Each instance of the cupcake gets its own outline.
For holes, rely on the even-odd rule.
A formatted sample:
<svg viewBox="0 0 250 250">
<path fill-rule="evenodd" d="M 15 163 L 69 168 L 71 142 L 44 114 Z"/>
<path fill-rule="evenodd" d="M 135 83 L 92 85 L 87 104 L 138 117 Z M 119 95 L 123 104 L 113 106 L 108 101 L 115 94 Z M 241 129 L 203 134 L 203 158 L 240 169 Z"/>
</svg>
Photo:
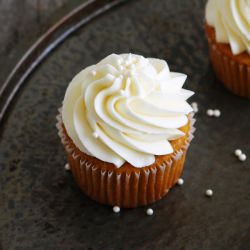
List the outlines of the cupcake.
<svg viewBox="0 0 250 250">
<path fill-rule="evenodd" d="M 206 7 L 206 14 L 205 12 L 206 19 L 205 28 L 209 46 L 209 51 L 212 64 L 215 72 L 218 78 L 225 86 L 229 90 L 235 94 L 244 97 L 250 98 L 250 0 L 208 0 Z"/>
<path fill-rule="evenodd" d="M 112 54 L 95 65 L 88 67 L 75 76 L 68 86 L 58 118 L 57 128 L 66 151 L 69 165 L 76 182 L 84 193 L 100 203 L 130 208 L 150 204 L 162 198 L 177 181 L 182 172 L 186 154 L 194 130 L 193 125 L 192 108 L 186 101 L 194 92 L 182 88 L 187 76 L 180 73 L 170 72 L 168 65 L 164 60 L 154 59 L 132 54 Z"/>
</svg>

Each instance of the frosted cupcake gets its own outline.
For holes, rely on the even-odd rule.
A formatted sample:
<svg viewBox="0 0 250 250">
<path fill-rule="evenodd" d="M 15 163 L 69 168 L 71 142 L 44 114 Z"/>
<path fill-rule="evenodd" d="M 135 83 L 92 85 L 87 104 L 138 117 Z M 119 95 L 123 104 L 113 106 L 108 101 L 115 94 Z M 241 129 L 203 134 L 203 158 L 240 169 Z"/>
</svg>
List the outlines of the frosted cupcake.
<svg viewBox="0 0 250 250">
<path fill-rule="evenodd" d="M 187 149 L 192 138 L 193 128 L 192 108 L 186 101 L 194 92 L 182 88 L 186 78 L 184 74 L 170 72 L 168 65 L 164 60 L 154 59 L 132 54 L 112 54 L 96 64 L 85 69 L 75 76 L 68 86 L 64 99 L 61 113 L 58 117 L 57 125 L 62 142 L 67 152 L 68 160 L 74 177 L 82 191 L 96 201 L 106 204 L 124 207 L 134 207 L 146 205 L 162 198 L 177 181 L 182 172 Z"/>
<path fill-rule="evenodd" d="M 210 58 L 215 72 L 218 77 L 230 91 L 237 95 L 250 98 L 250 0 L 208 0 L 206 7 L 206 23 L 205 27 L 209 45 Z"/>
</svg>

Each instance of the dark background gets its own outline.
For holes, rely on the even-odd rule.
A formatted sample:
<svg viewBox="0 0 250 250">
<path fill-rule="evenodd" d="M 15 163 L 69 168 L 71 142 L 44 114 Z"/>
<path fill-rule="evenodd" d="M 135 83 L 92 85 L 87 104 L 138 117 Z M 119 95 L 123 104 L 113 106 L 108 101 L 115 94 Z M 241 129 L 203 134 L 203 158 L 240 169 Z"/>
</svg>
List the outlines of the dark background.
<svg viewBox="0 0 250 250">
<path fill-rule="evenodd" d="M 75 7 L 87 0 L 10 0 L 0 0 L 0 66 L 0 87 L 10 71 L 28 48 L 35 42 L 37 38 L 41 35 L 54 23 Z"/>
<path fill-rule="evenodd" d="M 216 79 L 210 64 L 203 27 L 205 0 L 132 0 L 104 14 L 76 32 L 47 57 L 27 80 L 8 111 L 8 115 L 0 134 L 0 249 L 9 250 L 71 250 L 127 249 L 208 250 L 250 250 L 249 234 L 250 230 L 250 142 L 249 117 L 250 105 L 249 101 L 230 94 Z M 172 71 L 182 72 L 189 75 L 185 87 L 197 92 L 193 99 L 199 103 L 199 112 L 196 116 L 197 120 L 195 137 L 188 153 L 183 176 L 185 182 L 182 187 L 174 187 L 165 198 L 151 206 L 154 210 L 154 215 L 150 217 L 145 214 L 146 208 L 122 210 L 120 214 L 114 214 L 111 207 L 100 205 L 83 195 L 75 184 L 70 173 L 63 170 L 66 158 L 55 127 L 55 119 L 69 81 L 78 72 L 83 68 L 98 61 L 105 56 L 113 52 L 120 53 L 129 51 L 147 56 L 163 58 L 167 60 Z M 0 7 L 0 80 L 4 79 L 22 55 L 45 30 L 82 1 L 25 0 L 0 0 Z M 241 148 L 248 156 L 247 162 L 239 162 L 232 152 L 237 148 Z M 222 113 L 221 118 L 211 118 L 206 115 L 207 108 L 220 109 Z M 208 187 L 214 190 L 214 197 L 208 198 L 203 194 Z"/>
</svg>

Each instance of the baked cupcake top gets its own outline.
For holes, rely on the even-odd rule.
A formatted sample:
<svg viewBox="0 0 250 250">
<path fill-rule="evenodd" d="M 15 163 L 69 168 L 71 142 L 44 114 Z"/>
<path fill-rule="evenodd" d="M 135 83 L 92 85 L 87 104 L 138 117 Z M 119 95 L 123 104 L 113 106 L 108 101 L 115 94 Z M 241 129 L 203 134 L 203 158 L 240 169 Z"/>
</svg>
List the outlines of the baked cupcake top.
<svg viewBox="0 0 250 250">
<path fill-rule="evenodd" d="M 179 73 L 170 72 L 168 65 L 164 60 L 149 58 L 132 54 L 112 54 L 95 65 L 88 67 L 75 76 L 68 86 L 63 102 L 62 115 L 63 122 L 68 134 L 78 148 L 83 152 L 106 162 L 113 163 L 116 167 L 121 167 L 126 161 L 135 167 L 144 167 L 155 163 L 155 155 L 164 155 L 172 153 L 173 149 L 170 142 L 183 136 L 183 132 L 177 129 L 187 124 L 188 120 L 187 116 L 192 110 L 190 105 L 185 101 L 194 93 L 192 91 L 181 89 L 186 79 L 186 75 Z"/>
<path fill-rule="evenodd" d="M 233 54 L 236 55 L 246 51 L 250 55 L 250 0 L 208 0 L 206 7 L 206 20 L 207 24 L 215 28 L 216 41 L 220 43 L 229 43 Z"/>
</svg>

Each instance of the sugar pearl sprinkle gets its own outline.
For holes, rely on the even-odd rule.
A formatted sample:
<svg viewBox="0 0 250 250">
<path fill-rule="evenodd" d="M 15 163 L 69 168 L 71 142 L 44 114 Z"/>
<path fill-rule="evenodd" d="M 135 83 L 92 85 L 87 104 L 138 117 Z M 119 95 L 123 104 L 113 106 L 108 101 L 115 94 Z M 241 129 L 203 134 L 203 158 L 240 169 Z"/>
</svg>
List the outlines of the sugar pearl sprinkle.
<svg viewBox="0 0 250 250">
<path fill-rule="evenodd" d="M 207 189 L 205 193 L 206 196 L 211 197 L 213 195 L 213 191 L 211 189 Z"/>
<path fill-rule="evenodd" d="M 237 148 L 234 152 L 235 155 L 239 157 L 242 153 L 242 150 L 238 149 Z"/>
<path fill-rule="evenodd" d="M 119 213 L 120 211 L 120 207 L 118 206 L 114 206 L 113 209 L 114 214 L 115 213 Z"/>
<path fill-rule="evenodd" d="M 198 113 L 198 111 L 199 111 L 197 102 L 192 102 L 191 105 L 193 109 L 194 113 Z"/>
<path fill-rule="evenodd" d="M 221 113 L 221 111 L 217 109 L 215 109 L 214 112 L 214 116 L 216 117 L 220 117 Z"/>
<path fill-rule="evenodd" d="M 243 153 L 241 149 L 236 149 L 234 152 L 235 156 L 238 157 L 239 160 L 243 162 L 244 160 L 245 162 L 247 158 L 246 154 Z"/>
<path fill-rule="evenodd" d="M 212 116 L 214 116 L 214 111 L 212 109 L 208 109 L 207 111 L 207 115 L 211 117 Z"/>
<path fill-rule="evenodd" d="M 241 154 L 240 156 L 239 154 L 239 160 L 243 162 L 244 161 L 246 161 L 247 157 L 245 154 Z"/>
<path fill-rule="evenodd" d="M 184 180 L 181 178 L 180 177 L 177 181 L 177 183 L 180 187 L 181 186 L 184 184 Z"/>
<path fill-rule="evenodd" d="M 98 138 L 99 136 L 97 132 L 93 132 L 92 135 L 94 138 Z"/>
<path fill-rule="evenodd" d="M 70 169 L 70 167 L 69 163 L 66 163 L 65 166 L 64 165 L 65 170 L 69 171 Z"/>
<path fill-rule="evenodd" d="M 153 215 L 154 212 L 153 209 L 149 208 L 146 210 L 146 214 L 150 216 Z"/>
<path fill-rule="evenodd" d="M 208 116 L 213 117 L 217 117 L 217 118 L 221 116 L 221 111 L 219 109 L 211 110 L 213 109 L 208 109 L 206 113 L 207 113 Z"/>
</svg>

